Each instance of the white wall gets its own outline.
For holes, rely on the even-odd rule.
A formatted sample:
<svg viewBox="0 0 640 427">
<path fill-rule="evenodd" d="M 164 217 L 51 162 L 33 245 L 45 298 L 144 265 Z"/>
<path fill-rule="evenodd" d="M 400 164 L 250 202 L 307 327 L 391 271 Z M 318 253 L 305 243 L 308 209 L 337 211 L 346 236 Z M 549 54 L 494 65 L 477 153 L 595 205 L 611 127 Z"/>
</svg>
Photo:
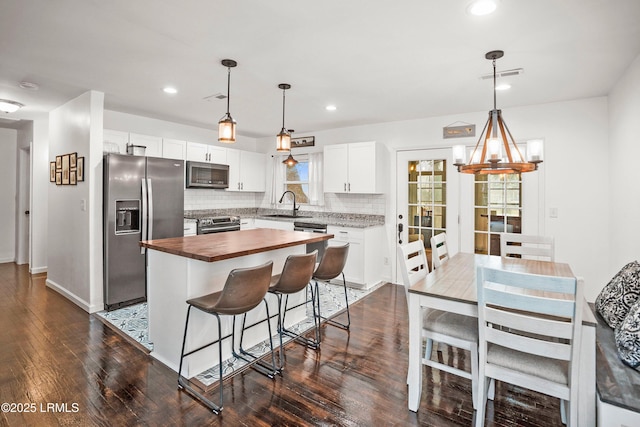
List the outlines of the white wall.
<svg viewBox="0 0 640 427">
<path fill-rule="evenodd" d="M 611 181 L 610 194 L 610 230 L 612 242 L 608 266 L 608 277 L 612 277 L 622 266 L 631 261 L 640 259 L 640 169 L 637 164 L 640 157 L 640 147 L 638 127 L 640 120 L 640 56 L 638 56 L 618 82 L 610 94 L 609 101 L 609 139 L 610 143 L 609 162 Z"/>
<path fill-rule="evenodd" d="M 0 128 L 0 200 L 3 200 L 0 204 L 0 263 L 11 262 L 15 262 L 15 250 L 16 210 L 16 191 L 17 151 L 17 131 L 12 129 L 4 129 Z"/>
<path fill-rule="evenodd" d="M 20 144 L 31 141 L 31 188 L 30 192 L 31 200 L 30 227 L 30 250 L 31 254 L 30 269 L 31 274 L 43 273 L 47 271 L 48 249 L 48 198 L 50 184 L 49 179 L 49 122 L 48 115 L 33 120 L 31 129 L 24 131 L 28 134 L 22 137 L 18 131 Z"/>
<path fill-rule="evenodd" d="M 80 157 L 85 157 L 85 181 L 74 185 L 58 186 L 54 184 L 48 184 L 49 193 L 48 248 L 48 272 L 47 285 L 58 291 L 89 312 L 102 309 L 102 294 L 101 181 L 96 178 L 101 175 L 103 94 L 92 90 L 53 110 L 50 114 L 49 126 L 50 148 L 50 160 L 54 160 L 56 155 L 62 155 L 75 152 Z M 82 200 L 86 205 L 86 210 L 81 209 Z"/>
<path fill-rule="evenodd" d="M 545 160 L 541 167 L 545 169 L 545 206 L 557 208 L 559 218 L 550 218 L 546 214 L 543 222 L 545 233 L 556 237 L 556 256 L 558 261 L 569 263 L 575 274 L 586 278 L 586 298 L 592 302 L 611 275 L 605 266 L 610 246 L 609 234 L 610 214 L 598 201 L 608 194 L 609 187 L 607 98 L 602 97 L 575 101 L 514 108 L 504 111 L 504 119 L 517 140 L 540 138 L 545 139 Z M 396 168 L 394 151 L 401 149 L 443 148 L 462 143 L 474 144 L 476 139 L 442 139 L 442 128 L 458 121 L 476 124 L 477 133 L 481 131 L 487 118 L 488 111 L 437 117 L 415 120 L 303 133 L 315 136 L 316 150 L 330 144 L 367 141 L 378 141 L 386 145 L 392 153 L 389 157 L 389 169 L 392 173 L 390 194 L 386 195 L 386 208 L 387 240 L 389 244 L 389 254 L 395 254 L 395 232 Z M 269 153 L 274 145 L 273 138 L 258 139 L 258 147 L 266 147 Z"/>
</svg>

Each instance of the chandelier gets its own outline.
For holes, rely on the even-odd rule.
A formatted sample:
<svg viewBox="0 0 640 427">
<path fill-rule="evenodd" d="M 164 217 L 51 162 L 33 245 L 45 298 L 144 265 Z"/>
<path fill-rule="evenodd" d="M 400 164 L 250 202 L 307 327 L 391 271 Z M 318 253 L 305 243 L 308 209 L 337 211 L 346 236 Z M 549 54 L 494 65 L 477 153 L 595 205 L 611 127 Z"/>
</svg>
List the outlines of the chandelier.
<svg viewBox="0 0 640 427">
<path fill-rule="evenodd" d="M 503 119 L 501 110 L 496 109 L 496 60 L 504 55 L 503 51 L 497 50 L 489 52 L 484 56 L 492 61 L 493 67 L 493 94 L 494 104 L 484 128 L 468 162 L 466 160 L 466 147 L 461 145 L 453 147 L 454 164 L 460 173 L 477 174 L 501 174 L 530 172 L 537 170 L 538 164 L 542 162 L 542 140 L 527 141 L 527 159 L 523 156 L 506 124 Z"/>
</svg>

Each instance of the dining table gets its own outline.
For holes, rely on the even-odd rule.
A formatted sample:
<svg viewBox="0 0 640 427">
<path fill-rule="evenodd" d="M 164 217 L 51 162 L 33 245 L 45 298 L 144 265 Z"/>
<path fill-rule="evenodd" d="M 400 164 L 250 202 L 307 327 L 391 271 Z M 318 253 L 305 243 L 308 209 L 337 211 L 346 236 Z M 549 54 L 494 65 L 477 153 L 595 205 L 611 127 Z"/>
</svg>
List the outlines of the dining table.
<svg viewBox="0 0 640 427">
<path fill-rule="evenodd" d="M 476 270 L 480 265 L 509 271 L 563 277 L 575 277 L 569 265 L 565 263 L 459 252 L 451 257 L 438 268 L 429 273 L 426 277 L 409 288 L 409 355 L 408 378 L 408 409 L 416 413 L 420 407 L 423 380 L 421 355 L 422 347 L 422 310 L 426 308 L 437 309 L 469 316 L 478 317 Z M 596 426 L 596 371 L 595 367 L 596 349 L 596 318 L 586 301 L 583 305 L 582 334 L 579 367 L 578 425 L 587 427 Z"/>
</svg>

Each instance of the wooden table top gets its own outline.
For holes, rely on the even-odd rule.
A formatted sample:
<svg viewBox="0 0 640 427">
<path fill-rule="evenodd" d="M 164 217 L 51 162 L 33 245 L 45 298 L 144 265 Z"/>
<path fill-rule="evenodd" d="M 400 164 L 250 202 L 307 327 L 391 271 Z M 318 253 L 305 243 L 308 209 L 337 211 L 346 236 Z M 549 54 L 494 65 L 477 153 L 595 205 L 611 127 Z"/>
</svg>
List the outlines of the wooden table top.
<svg viewBox="0 0 640 427">
<path fill-rule="evenodd" d="M 212 262 L 264 252 L 304 244 L 318 242 L 331 239 L 335 235 L 308 232 L 280 230 L 267 228 L 254 229 L 172 238 L 141 241 L 140 246 L 150 249 L 207 262 Z"/>
<path fill-rule="evenodd" d="M 515 258 L 463 253 L 458 253 L 446 261 L 443 265 L 427 275 L 425 279 L 417 282 L 409 288 L 409 292 L 464 303 L 477 305 L 476 267 L 482 265 L 503 270 L 563 277 L 575 277 L 569 265 L 564 263 L 530 260 Z M 583 323 L 587 322 L 595 324 L 595 318 L 588 305 L 584 304 L 586 308 L 583 315 Z"/>
</svg>

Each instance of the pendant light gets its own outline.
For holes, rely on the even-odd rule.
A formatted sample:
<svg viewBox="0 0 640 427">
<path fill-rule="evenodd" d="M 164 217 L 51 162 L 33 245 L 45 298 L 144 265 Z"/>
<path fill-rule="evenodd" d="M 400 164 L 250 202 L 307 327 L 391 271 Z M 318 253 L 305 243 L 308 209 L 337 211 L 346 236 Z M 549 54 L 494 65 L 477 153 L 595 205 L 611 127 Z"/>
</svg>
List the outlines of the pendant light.
<svg viewBox="0 0 640 427">
<path fill-rule="evenodd" d="M 228 67 L 228 79 L 227 102 L 227 112 L 220 120 L 218 124 L 218 141 L 225 143 L 235 143 L 236 131 L 236 121 L 231 116 L 229 111 L 230 93 L 230 69 L 237 66 L 237 62 L 230 59 L 223 59 L 221 62 L 223 66 Z"/>
<path fill-rule="evenodd" d="M 298 162 L 292 155 L 290 151 L 289 154 L 289 155 L 282 163 L 288 166 L 293 166 L 297 164 Z"/>
<path fill-rule="evenodd" d="M 460 173 L 477 174 L 492 174 L 523 173 L 537 170 L 538 164 L 542 162 L 541 144 L 536 145 L 536 149 L 527 149 L 528 159 L 524 158 L 507 126 L 502 117 L 502 112 L 496 108 L 496 60 L 504 55 L 503 51 L 497 50 L 486 53 L 485 58 L 492 60 L 493 68 L 493 92 L 494 104 L 484 128 L 468 162 L 466 162 L 466 147 L 462 146 L 453 147 L 454 164 Z M 479 144 L 484 141 L 481 148 Z"/>
<path fill-rule="evenodd" d="M 291 136 L 285 127 L 285 94 L 286 90 L 291 88 L 291 85 L 286 83 L 282 83 L 277 86 L 283 90 L 282 116 L 282 128 L 280 132 L 276 137 L 276 150 L 279 152 L 283 152 L 290 151 L 291 145 Z M 288 156 L 292 157 L 291 154 Z"/>
</svg>

